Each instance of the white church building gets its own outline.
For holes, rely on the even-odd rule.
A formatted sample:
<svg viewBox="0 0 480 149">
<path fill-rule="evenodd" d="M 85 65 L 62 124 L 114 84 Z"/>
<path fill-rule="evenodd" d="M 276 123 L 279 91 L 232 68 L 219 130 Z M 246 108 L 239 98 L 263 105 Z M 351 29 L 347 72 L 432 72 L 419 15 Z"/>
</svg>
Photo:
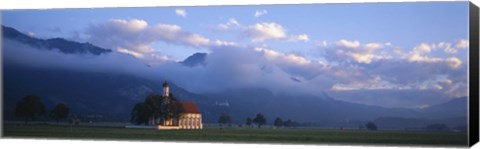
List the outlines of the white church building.
<svg viewBox="0 0 480 149">
<path fill-rule="evenodd" d="M 182 113 L 180 113 L 178 118 L 173 118 L 169 120 L 164 121 L 163 125 L 158 125 L 158 129 L 162 130 L 181 129 L 203 129 L 202 116 L 202 115 L 198 107 L 195 103 L 191 102 L 179 102 L 183 110 Z M 166 82 L 163 85 L 164 97 L 169 97 L 169 86 L 168 82 L 164 81 Z"/>
</svg>

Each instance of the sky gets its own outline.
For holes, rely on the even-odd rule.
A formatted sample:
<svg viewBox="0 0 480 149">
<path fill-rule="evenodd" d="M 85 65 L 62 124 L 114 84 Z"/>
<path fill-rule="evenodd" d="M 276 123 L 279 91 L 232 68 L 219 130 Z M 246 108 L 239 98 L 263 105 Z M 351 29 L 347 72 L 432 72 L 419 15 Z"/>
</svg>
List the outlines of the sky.
<svg viewBox="0 0 480 149">
<path fill-rule="evenodd" d="M 153 74 L 169 79 L 193 92 L 210 92 L 228 88 L 251 86 L 267 88 L 275 92 L 289 92 L 322 95 L 326 93 L 333 98 L 350 102 L 387 107 L 423 108 L 436 104 L 442 103 L 454 98 L 468 95 L 467 87 L 468 49 L 468 2 L 422 2 L 420 3 L 380 3 L 346 4 L 289 5 L 182 7 L 78 9 L 32 10 L 14 10 L 2 11 L 2 25 L 9 26 L 37 38 L 47 38 L 60 37 L 80 42 L 89 42 L 98 46 L 114 50 L 115 56 L 97 58 L 98 66 L 125 70 L 149 77 Z M 189 68 L 176 63 L 197 52 L 208 53 L 207 66 Z M 152 67 L 141 70 L 133 65 L 126 67 L 132 63 L 125 55 Z M 78 65 L 85 65 L 93 62 L 76 62 L 68 63 L 69 59 L 62 59 L 65 64 Z M 125 68 L 111 65 L 123 65 L 124 62 Z M 30 64 L 41 64 L 40 60 Z M 45 56 L 47 61 L 53 58 Z M 27 52 L 10 54 L 27 54 Z M 40 59 L 37 52 L 35 58 Z M 55 64 L 45 62 L 45 65 Z"/>
</svg>

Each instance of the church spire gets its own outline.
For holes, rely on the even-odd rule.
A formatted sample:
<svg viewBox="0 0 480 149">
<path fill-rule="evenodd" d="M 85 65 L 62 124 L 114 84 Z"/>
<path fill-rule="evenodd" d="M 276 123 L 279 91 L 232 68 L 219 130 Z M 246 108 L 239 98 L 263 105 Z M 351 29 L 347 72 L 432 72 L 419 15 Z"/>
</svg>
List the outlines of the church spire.
<svg viewBox="0 0 480 149">
<path fill-rule="evenodd" d="M 163 83 L 164 97 L 168 97 L 169 95 L 169 85 L 167 81 L 166 81 Z"/>
</svg>

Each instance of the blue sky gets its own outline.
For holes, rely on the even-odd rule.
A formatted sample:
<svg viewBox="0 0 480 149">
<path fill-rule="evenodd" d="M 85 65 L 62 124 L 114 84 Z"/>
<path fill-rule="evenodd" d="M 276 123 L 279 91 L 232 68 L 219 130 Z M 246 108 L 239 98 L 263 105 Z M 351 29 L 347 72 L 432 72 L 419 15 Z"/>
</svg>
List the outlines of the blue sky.
<svg viewBox="0 0 480 149">
<path fill-rule="evenodd" d="M 92 23 L 104 22 L 110 19 L 139 19 L 144 20 L 151 24 L 178 24 L 184 29 L 208 37 L 232 41 L 238 38 L 229 34 L 214 32 L 216 24 L 227 22 L 229 18 L 234 18 L 239 22 L 246 25 L 261 22 L 275 22 L 280 24 L 292 33 L 307 33 L 313 41 L 334 41 L 342 39 L 357 40 L 365 42 L 389 42 L 404 47 L 413 47 L 422 42 L 438 42 L 466 38 L 468 34 L 468 11 L 466 2 L 441 2 L 439 3 L 393 3 L 349 4 L 291 5 L 240 6 L 220 7 L 182 7 L 188 13 L 186 18 L 178 17 L 174 12 L 178 7 L 150 8 L 127 8 L 52 10 L 19 10 L 3 12 L 3 24 L 14 27 L 23 31 L 33 32 L 39 36 L 52 37 L 70 37 L 75 31 L 80 32 L 87 26 Z M 296 44 L 276 42 L 272 42 L 273 46 L 277 45 L 279 50 L 288 51 L 311 48 L 309 44 Z M 254 14 L 256 10 L 267 10 L 267 14 L 257 18 Z M 185 58 L 187 54 L 178 54 L 177 58 Z M 54 32 L 54 28 L 59 28 L 62 32 Z"/>
<path fill-rule="evenodd" d="M 303 88 L 314 89 L 310 92 L 322 90 L 341 100 L 390 107 L 423 107 L 442 102 L 455 97 L 466 95 L 466 70 L 468 42 L 468 2 L 422 2 L 418 3 L 382 3 L 348 4 L 291 5 L 184 7 L 138 8 L 32 10 L 2 11 L 2 24 L 40 38 L 61 37 L 82 42 L 88 42 L 126 54 L 130 54 L 145 62 L 160 67 L 169 62 L 180 61 L 197 52 L 214 53 L 220 49 L 242 48 L 257 52 L 264 57 L 261 61 L 272 65 L 271 69 L 280 71 L 276 76 L 286 75 L 301 79 Z M 385 96 L 399 96 L 389 100 L 374 100 L 367 98 L 351 99 L 358 96 L 359 89 L 363 94 L 383 92 L 389 92 Z M 417 101 L 402 101 L 400 94 L 419 94 L 417 93 L 433 94 Z M 397 74 L 405 70 L 416 72 L 402 76 Z M 278 84 L 290 85 L 284 81 L 277 81 Z M 433 97 L 441 100 L 430 99 Z M 282 90 L 277 88 L 271 90 Z"/>
</svg>

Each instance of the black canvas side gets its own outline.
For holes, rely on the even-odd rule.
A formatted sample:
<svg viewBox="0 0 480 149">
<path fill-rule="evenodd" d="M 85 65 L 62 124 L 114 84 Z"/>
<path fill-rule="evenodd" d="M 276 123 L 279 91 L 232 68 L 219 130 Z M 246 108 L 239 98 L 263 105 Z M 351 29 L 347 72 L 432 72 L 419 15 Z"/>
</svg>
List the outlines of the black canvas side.
<svg viewBox="0 0 480 149">
<path fill-rule="evenodd" d="M 477 6 L 470 1 L 469 8 L 469 66 L 469 146 L 473 146 L 475 144 L 479 141 L 479 10 Z"/>
</svg>

